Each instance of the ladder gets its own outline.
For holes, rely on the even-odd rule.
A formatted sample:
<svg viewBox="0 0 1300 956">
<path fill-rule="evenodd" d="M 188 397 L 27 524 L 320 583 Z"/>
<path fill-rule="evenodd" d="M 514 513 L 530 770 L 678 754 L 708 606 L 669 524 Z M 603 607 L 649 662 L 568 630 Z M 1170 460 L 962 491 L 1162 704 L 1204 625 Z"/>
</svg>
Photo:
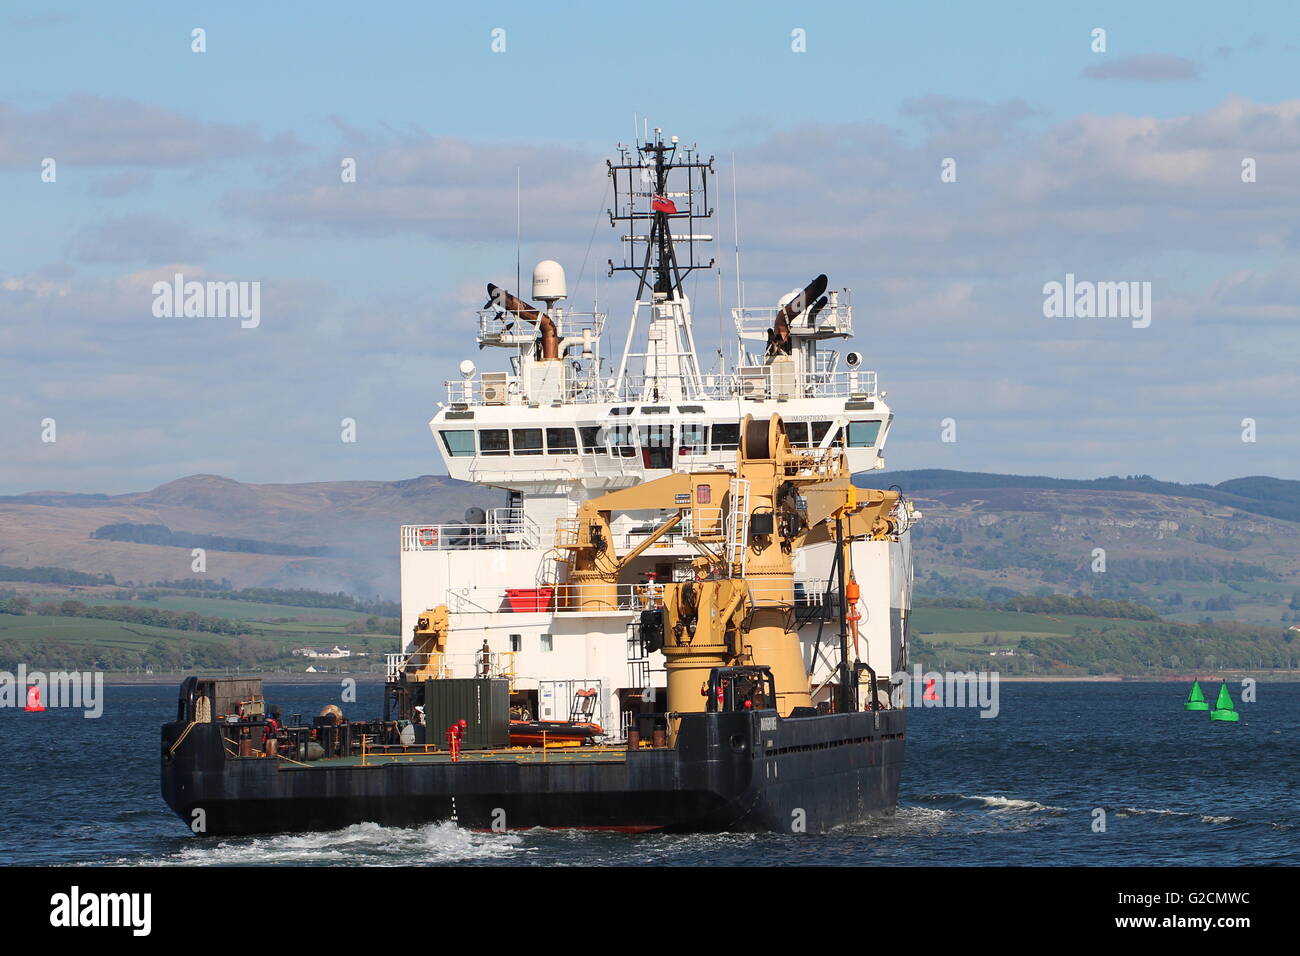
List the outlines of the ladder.
<svg viewBox="0 0 1300 956">
<path fill-rule="evenodd" d="M 730 512 L 728 517 L 724 558 L 728 563 L 732 576 L 744 578 L 746 570 L 747 544 L 748 540 L 749 500 L 750 481 L 733 477 L 730 483 Z"/>
<path fill-rule="evenodd" d="M 551 587 L 557 589 L 568 580 L 572 562 L 572 553 L 554 548 L 543 554 L 535 575 L 535 584 L 539 587 Z"/>
</svg>

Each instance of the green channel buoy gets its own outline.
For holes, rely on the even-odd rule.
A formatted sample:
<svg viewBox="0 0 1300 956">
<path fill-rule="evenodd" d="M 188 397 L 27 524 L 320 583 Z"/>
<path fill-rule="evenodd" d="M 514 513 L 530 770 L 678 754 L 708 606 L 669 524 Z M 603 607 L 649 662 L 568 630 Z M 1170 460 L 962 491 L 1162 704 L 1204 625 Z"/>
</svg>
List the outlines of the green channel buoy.
<svg viewBox="0 0 1300 956">
<path fill-rule="evenodd" d="M 1193 685 L 1185 702 L 1184 706 L 1187 711 L 1206 711 L 1210 709 L 1202 690 L 1199 681 L 1194 681 Z"/>
<path fill-rule="evenodd" d="M 1221 685 L 1215 706 L 1210 715 L 1212 721 L 1224 721 L 1235 722 L 1239 720 L 1239 716 L 1225 682 Z"/>
</svg>

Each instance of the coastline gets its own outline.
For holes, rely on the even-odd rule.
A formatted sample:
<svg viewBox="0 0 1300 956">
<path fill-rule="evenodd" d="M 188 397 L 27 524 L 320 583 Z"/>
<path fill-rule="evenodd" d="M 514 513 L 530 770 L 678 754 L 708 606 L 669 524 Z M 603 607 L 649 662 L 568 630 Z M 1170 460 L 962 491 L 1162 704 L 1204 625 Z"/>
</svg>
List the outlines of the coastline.
<svg viewBox="0 0 1300 956">
<path fill-rule="evenodd" d="M 189 676 L 259 678 L 268 684 L 332 685 L 346 679 L 353 679 L 359 684 L 384 684 L 384 675 L 369 673 L 305 674 L 265 672 L 255 672 L 236 674 L 196 671 L 172 675 L 140 675 L 103 672 L 105 686 L 161 686 L 176 687 Z"/>
<path fill-rule="evenodd" d="M 1300 681 L 1300 670 L 1259 671 L 1236 670 L 1217 674 L 1133 675 L 1118 674 L 1090 675 L 999 675 L 999 681 L 1005 683 L 1189 683 L 1193 681 L 1211 682 L 1249 678 L 1264 682 L 1289 682 Z M 381 684 L 385 681 L 382 675 L 371 673 L 308 674 L 254 672 L 246 674 L 229 675 L 196 671 L 173 675 L 147 675 L 103 673 L 105 686 L 177 686 L 188 676 L 261 678 L 266 684 L 331 685 L 350 678 L 360 684 Z"/>
</svg>

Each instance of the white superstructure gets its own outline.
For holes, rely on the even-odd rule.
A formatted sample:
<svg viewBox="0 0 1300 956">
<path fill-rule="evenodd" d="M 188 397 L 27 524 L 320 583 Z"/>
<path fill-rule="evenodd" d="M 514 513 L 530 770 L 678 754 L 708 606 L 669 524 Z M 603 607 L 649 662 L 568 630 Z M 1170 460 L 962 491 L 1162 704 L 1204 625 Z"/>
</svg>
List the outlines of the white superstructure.
<svg viewBox="0 0 1300 956">
<path fill-rule="evenodd" d="M 502 507 L 467 514 L 465 523 L 408 525 L 400 529 L 404 654 L 390 656 L 390 670 L 404 659 L 419 614 L 442 603 L 449 609 L 450 632 L 440 664 L 446 676 L 506 675 L 512 679 L 512 700 L 540 720 L 566 720 L 577 689 L 598 690 L 596 719 L 615 739 L 624 733 L 631 711 L 661 697 L 666 678 L 661 654 L 642 651 L 636 626 L 641 610 L 655 606 L 656 582 L 687 579 L 697 551 L 683 534 L 665 534 L 630 564 L 617 611 L 557 610 L 552 596 L 567 572 L 562 543 L 581 502 L 593 495 L 676 472 L 734 468 L 741 419 L 780 414 L 795 446 L 843 449 L 854 473 L 880 469 L 893 414 L 859 354 L 835 349 L 854 335 L 848 291 L 826 291 L 825 276 L 768 308 L 733 309 L 737 358 L 721 372 L 701 373 L 693 334 L 691 305 L 680 280 L 703 263 L 697 250 L 713 237 L 695 231 L 695 222 L 708 218 L 707 175 L 713 166 L 657 136 L 654 141 L 621 149 L 621 162 L 609 164 L 618 199 L 610 220 L 630 227 L 622 242 L 627 264 L 610 268 L 635 273 L 641 281 L 618 355 L 604 354 L 606 315 L 568 310 L 564 270 L 552 260 L 537 265 L 532 298 L 547 303 L 544 312 L 492 286 L 489 304 L 478 313 L 478 346 L 507 354 L 504 367 L 481 370 L 466 359 L 429 425 L 450 477 L 502 489 Z M 898 542 L 853 543 L 851 568 L 860 587 L 860 656 L 882 677 L 904 669 L 911 586 L 910 539 L 905 532 Z M 795 613 L 810 673 L 826 698 L 839 664 L 838 610 L 828 584 L 834 547 L 828 544 L 798 551 Z M 659 512 L 620 515 L 613 527 L 619 554 L 631 550 L 664 519 Z M 669 172 L 685 171 L 685 191 L 670 191 Z"/>
</svg>

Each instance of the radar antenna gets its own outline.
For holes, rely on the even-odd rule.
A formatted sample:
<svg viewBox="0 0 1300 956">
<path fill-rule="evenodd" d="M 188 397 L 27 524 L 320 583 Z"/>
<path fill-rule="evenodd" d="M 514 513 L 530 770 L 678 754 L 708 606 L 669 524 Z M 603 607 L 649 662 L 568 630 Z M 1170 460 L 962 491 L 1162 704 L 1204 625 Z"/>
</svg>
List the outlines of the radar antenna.
<svg viewBox="0 0 1300 956">
<path fill-rule="evenodd" d="M 608 260 L 609 275 L 624 271 L 637 275 L 636 305 L 613 392 L 617 395 L 637 394 L 645 400 L 659 401 L 674 398 L 698 398 L 702 389 L 692 330 L 689 300 L 683 282 L 695 270 L 713 268 L 715 259 L 704 256 L 703 243 L 713 241 L 713 235 L 696 232 L 697 221 L 712 219 L 715 210 L 709 205 L 708 178 L 714 171 L 712 158 L 701 160 L 696 146 L 680 146 L 675 135 L 667 143 L 657 127 L 652 137 L 634 146 L 619 145 L 618 162 L 607 161 L 608 173 L 614 185 L 614 206 L 608 212 L 612 228 L 623 226 L 621 264 Z M 633 353 L 631 349 L 638 313 L 644 305 L 652 308 L 646 353 Z M 644 378 L 629 389 L 628 364 L 630 358 L 643 359 Z M 683 171 L 670 183 L 672 172 Z M 674 225 L 686 231 L 673 232 Z"/>
<path fill-rule="evenodd" d="M 675 136 L 666 144 L 657 128 L 654 140 L 633 148 L 619 145 L 619 162 L 606 161 L 615 189 L 615 206 L 609 212 L 611 226 L 628 223 L 628 235 L 623 236 L 623 261 L 619 266 L 609 259 L 609 276 L 617 272 L 633 272 L 639 277 L 638 300 L 647 286 L 659 294 L 683 293 L 683 280 L 694 270 L 712 268 L 715 259 L 702 260 L 697 244 L 713 240 L 712 236 L 695 233 L 696 220 L 710 220 L 715 213 L 708 203 L 708 174 L 714 172 L 712 156 L 706 161 L 699 160 L 696 147 L 679 147 Z M 686 170 L 685 190 L 671 191 L 668 183 L 671 171 Z M 686 233 L 673 234 L 671 223 L 685 223 Z M 649 233 L 637 232 L 648 223 Z M 684 247 L 679 255 L 677 242 Z M 637 247 L 644 243 L 644 253 Z"/>
</svg>

